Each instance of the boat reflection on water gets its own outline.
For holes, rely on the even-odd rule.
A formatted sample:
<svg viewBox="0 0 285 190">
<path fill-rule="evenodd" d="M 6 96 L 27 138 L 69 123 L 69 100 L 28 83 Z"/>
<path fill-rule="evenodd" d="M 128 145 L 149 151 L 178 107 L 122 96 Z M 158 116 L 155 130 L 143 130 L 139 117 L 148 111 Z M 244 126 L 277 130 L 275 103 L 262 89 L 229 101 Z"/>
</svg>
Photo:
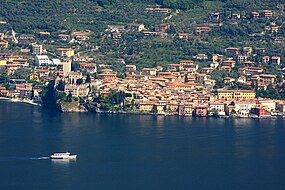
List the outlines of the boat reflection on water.
<svg viewBox="0 0 285 190">
<path fill-rule="evenodd" d="M 51 159 L 51 163 L 53 164 L 62 165 L 75 164 L 76 163 L 76 159 Z"/>
</svg>

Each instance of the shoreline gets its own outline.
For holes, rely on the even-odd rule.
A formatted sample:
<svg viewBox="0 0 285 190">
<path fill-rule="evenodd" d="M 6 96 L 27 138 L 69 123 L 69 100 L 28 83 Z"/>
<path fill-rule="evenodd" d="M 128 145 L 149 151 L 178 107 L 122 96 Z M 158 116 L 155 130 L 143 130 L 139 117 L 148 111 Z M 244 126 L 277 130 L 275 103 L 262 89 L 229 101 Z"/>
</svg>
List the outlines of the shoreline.
<svg viewBox="0 0 285 190">
<path fill-rule="evenodd" d="M 173 113 L 174 114 L 158 114 L 154 113 L 138 112 L 133 111 L 129 112 L 127 112 L 121 111 L 123 112 L 117 111 L 101 111 L 97 112 L 91 111 L 78 111 L 64 112 L 60 110 L 59 109 L 60 112 L 65 113 L 92 113 L 106 115 L 120 114 L 137 115 L 146 115 L 161 116 L 165 117 L 170 116 L 186 117 L 201 118 L 215 118 L 234 119 L 278 119 L 285 119 L 285 115 L 283 116 L 280 115 L 276 116 L 261 116 L 259 117 L 255 115 L 255 116 L 244 117 L 238 116 L 217 116 L 219 117 L 208 116 L 202 117 L 204 116 L 186 115 L 181 115 Z M 24 103 L 36 106 L 40 106 L 42 105 L 37 103 L 30 101 L 32 100 L 20 99 L 10 98 L 4 97 L 0 97 L 0 101 L 6 101 L 12 103 Z"/>
</svg>

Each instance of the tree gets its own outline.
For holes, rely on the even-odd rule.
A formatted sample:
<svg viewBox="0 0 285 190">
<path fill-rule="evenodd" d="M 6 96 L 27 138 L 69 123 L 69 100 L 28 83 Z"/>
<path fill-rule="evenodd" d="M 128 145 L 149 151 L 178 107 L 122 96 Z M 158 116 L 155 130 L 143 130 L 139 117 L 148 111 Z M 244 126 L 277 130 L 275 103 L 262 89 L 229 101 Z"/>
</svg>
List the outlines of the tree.
<svg viewBox="0 0 285 190">
<path fill-rule="evenodd" d="M 9 80 L 7 73 L 7 70 L 2 68 L 0 70 L 0 84 L 6 84 Z"/>
<path fill-rule="evenodd" d="M 90 74 L 87 74 L 86 80 L 85 83 L 90 83 L 91 81 Z"/>
<path fill-rule="evenodd" d="M 83 79 L 77 79 L 76 82 L 77 85 L 79 85 L 83 84 Z"/>
<path fill-rule="evenodd" d="M 42 102 L 43 100 L 43 106 L 51 108 L 55 108 L 56 106 L 56 99 L 57 99 L 54 88 L 55 81 L 53 80 L 49 82 L 47 86 L 43 89 Z"/>
<path fill-rule="evenodd" d="M 67 103 L 68 102 L 72 102 L 72 95 L 70 91 L 66 98 Z"/>
<path fill-rule="evenodd" d="M 212 110 L 213 114 L 214 117 L 218 117 L 219 115 L 219 111 L 217 109 L 213 108 Z"/>
<path fill-rule="evenodd" d="M 234 109 L 232 109 L 230 113 L 231 115 L 235 115 L 236 114 L 236 110 Z"/>
<path fill-rule="evenodd" d="M 31 96 L 30 98 L 33 99 L 34 97 L 34 89 L 32 89 Z"/>
<path fill-rule="evenodd" d="M 63 82 L 61 78 L 57 86 L 57 90 L 62 91 L 64 91 L 65 87 L 65 85 L 64 80 Z"/>
</svg>

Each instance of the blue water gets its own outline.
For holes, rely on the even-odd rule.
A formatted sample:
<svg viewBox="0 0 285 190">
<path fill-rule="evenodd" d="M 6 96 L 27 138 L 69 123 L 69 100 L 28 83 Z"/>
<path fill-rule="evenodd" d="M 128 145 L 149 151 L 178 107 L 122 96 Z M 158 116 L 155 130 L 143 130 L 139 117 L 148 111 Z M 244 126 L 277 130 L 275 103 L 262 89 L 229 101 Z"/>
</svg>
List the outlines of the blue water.
<svg viewBox="0 0 285 190">
<path fill-rule="evenodd" d="M 267 189 L 285 189 L 285 122 L 281 120 L 219 119 L 194 118 L 188 117 L 167 117 L 139 115 L 98 115 L 91 113 L 62 113 L 45 110 L 41 108 L 20 103 L 10 103 L 0 100 L 0 189 L 83 189 L 201 189 Z M 78 159 L 74 161 L 53 161 L 47 158 L 52 152 L 67 151 L 78 154 Z"/>
</svg>

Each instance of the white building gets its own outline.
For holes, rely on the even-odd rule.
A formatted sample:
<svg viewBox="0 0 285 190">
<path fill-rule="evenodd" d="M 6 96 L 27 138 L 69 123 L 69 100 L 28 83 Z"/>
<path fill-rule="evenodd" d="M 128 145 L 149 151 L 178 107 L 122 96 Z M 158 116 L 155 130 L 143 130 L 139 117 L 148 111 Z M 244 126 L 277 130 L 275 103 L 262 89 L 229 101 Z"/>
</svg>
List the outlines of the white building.
<svg viewBox="0 0 285 190">
<path fill-rule="evenodd" d="M 32 54 L 36 55 L 40 55 L 43 54 L 43 45 L 33 44 L 32 47 Z"/>
<path fill-rule="evenodd" d="M 52 62 L 48 57 L 47 55 L 36 55 L 36 64 L 40 66 L 43 65 L 47 65 L 52 64 Z"/>
<path fill-rule="evenodd" d="M 60 59 L 52 59 L 53 65 L 60 65 L 61 63 Z"/>
<path fill-rule="evenodd" d="M 269 111 L 275 111 L 276 107 L 276 102 L 275 102 L 272 100 L 258 100 L 257 103 L 263 106 Z"/>
<path fill-rule="evenodd" d="M 226 115 L 225 114 L 225 108 L 224 103 L 216 102 L 210 102 L 209 105 L 210 110 L 213 111 L 213 110 L 217 110 L 219 115 L 222 116 Z"/>
<path fill-rule="evenodd" d="M 234 102 L 235 110 L 238 115 L 241 116 L 247 117 L 249 115 L 250 111 L 254 106 L 254 103 L 250 101 L 241 101 L 239 102 Z"/>
</svg>

